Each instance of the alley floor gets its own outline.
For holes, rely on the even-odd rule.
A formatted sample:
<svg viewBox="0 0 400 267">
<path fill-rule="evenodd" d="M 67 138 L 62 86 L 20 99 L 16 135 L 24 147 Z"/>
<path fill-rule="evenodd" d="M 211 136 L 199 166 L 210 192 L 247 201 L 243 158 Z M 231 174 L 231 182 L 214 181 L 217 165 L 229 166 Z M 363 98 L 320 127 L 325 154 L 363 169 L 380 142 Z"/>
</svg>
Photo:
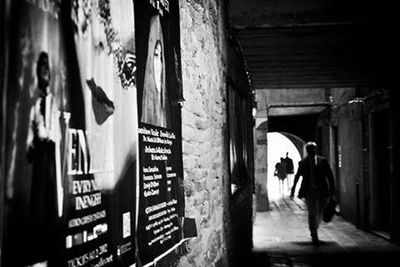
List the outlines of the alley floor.
<svg viewBox="0 0 400 267">
<path fill-rule="evenodd" d="M 393 244 L 381 237 L 358 229 L 352 224 L 343 220 L 340 216 L 335 216 L 333 220 L 329 223 L 322 223 L 319 230 L 319 236 L 322 243 L 318 246 L 313 246 L 309 234 L 307 220 L 307 212 L 305 203 L 298 199 L 292 200 L 286 197 L 271 202 L 271 206 L 272 210 L 268 212 L 258 212 L 256 215 L 253 232 L 253 243 L 252 266 L 293 267 L 358 266 L 400 266 L 400 247 Z"/>
</svg>

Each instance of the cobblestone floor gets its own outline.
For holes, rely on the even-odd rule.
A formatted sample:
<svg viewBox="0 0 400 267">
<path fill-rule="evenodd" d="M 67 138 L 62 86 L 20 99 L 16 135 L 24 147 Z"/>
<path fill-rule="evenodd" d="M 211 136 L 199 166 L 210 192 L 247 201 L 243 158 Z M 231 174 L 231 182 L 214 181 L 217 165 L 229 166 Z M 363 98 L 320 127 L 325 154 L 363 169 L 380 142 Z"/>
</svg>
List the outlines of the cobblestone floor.
<svg viewBox="0 0 400 267">
<path fill-rule="evenodd" d="M 359 230 L 352 224 L 343 220 L 341 217 L 337 216 L 329 223 L 322 223 L 319 230 L 319 236 L 321 241 L 321 245 L 316 247 L 312 245 L 309 235 L 307 220 L 307 214 L 305 203 L 298 199 L 293 201 L 287 198 L 283 198 L 272 202 L 272 211 L 268 212 L 261 212 L 257 213 L 254 225 L 253 240 L 254 246 L 251 266 L 295 267 L 356 266 L 400 266 L 400 247 L 395 245 L 376 235 Z"/>
</svg>

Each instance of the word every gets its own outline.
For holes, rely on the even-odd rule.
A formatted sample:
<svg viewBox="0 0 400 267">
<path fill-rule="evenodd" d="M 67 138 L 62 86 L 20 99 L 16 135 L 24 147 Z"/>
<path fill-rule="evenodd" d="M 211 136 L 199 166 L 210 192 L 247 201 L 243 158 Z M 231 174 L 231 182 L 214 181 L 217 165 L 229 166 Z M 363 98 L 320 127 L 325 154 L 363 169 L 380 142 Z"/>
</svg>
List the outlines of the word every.
<svg viewBox="0 0 400 267">
<path fill-rule="evenodd" d="M 76 210 L 80 210 L 89 208 L 90 207 L 94 207 L 101 204 L 101 193 L 99 192 L 94 191 L 98 191 L 98 187 L 95 181 L 96 180 L 76 180 L 74 181 L 73 182 L 72 193 L 75 195 L 82 194 L 86 194 L 88 195 L 78 196 L 75 198 Z M 87 194 L 87 193 L 91 193 L 94 192 L 96 193 L 91 194 Z"/>
</svg>

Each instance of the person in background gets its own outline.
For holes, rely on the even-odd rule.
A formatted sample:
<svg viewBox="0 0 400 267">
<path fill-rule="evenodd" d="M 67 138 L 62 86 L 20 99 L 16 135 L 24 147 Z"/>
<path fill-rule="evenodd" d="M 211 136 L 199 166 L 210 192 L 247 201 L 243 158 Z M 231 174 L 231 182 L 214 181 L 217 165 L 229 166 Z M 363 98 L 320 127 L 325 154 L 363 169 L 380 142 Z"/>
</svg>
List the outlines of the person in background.
<svg viewBox="0 0 400 267">
<path fill-rule="evenodd" d="M 288 152 L 286 152 L 286 157 L 284 159 L 285 165 L 286 163 L 287 180 L 287 185 L 289 190 L 290 190 L 290 186 L 292 181 L 292 178 L 294 173 L 294 169 L 293 160 L 288 156 Z"/>
<path fill-rule="evenodd" d="M 279 191 L 281 195 L 283 195 L 285 191 L 284 188 L 284 182 L 287 177 L 286 166 L 284 159 L 284 158 L 281 157 L 279 162 L 275 165 L 275 171 L 274 175 L 278 177 L 279 183 Z"/>
<path fill-rule="evenodd" d="M 315 142 L 308 142 L 305 146 L 306 148 L 307 156 L 299 162 L 299 166 L 294 179 L 294 183 L 291 189 L 290 199 L 293 199 L 296 186 L 300 176 L 303 177 L 298 196 L 300 198 L 305 198 L 308 211 L 308 221 L 312 242 L 315 246 L 319 244 L 318 232 L 318 228 L 322 219 L 322 214 L 324 207 L 333 196 L 334 194 L 334 178 L 333 173 L 326 158 L 316 155 L 317 145 Z"/>
</svg>

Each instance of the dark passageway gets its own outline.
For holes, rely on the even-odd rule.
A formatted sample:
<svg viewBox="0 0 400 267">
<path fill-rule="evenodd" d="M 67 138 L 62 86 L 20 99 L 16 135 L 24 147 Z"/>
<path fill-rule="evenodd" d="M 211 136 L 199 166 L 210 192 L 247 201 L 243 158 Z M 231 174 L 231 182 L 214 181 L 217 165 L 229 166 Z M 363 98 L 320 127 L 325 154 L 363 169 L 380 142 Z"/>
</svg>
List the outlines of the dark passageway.
<svg viewBox="0 0 400 267">
<path fill-rule="evenodd" d="M 358 229 L 352 224 L 344 220 L 339 216 L 335 216 L 331 222 L 321 224 L 320 232 L 321 246 L 313 246 L 309 235 L 307 221 L 307 211 L 304 202 L 298 199 L 291 200 L 287 198 L 282 198 L 271 203 L 271 211 L 267 212 L 258 212 L 256 218 L 254 226 L 253 239 L 254 246 L 252 256 L 253 266 L 308 267 L 339 266 L 393 266 L 398 260 L 400 253 L 400 247 L 393 244 L 386 240 L 371 233 L 367 233 Z"/>
<path fill-rule="evenodd" d="M 231 1 L 230 15 L 235 33 L 241 44 L 253 86 L 256 90 L 257 112 L 256 124 L 264 123 L 263 128 L 256 129 L 256 187 L 262 187 L 264 177 L 271 177 L 267 172 L 275 162 L 265 162 L 269 152 L 267 148 L 277 144 L 265 143 L 264 137 L 271 132 L 287 132 L 300 137 L 306 142 L 315 141 L 318 146 L 317 154 L 326 158 L 333 171 L 335 179 L 335 197 L 339 205 L 340 217 L 335 217 L 333 222 L 320 226 L 320 238 L 323 242 L 318 248 L 312 245 L 307 220 L 307 211 L 302 200 L 276 199 L 257 191 L 257 212 L 253 230 L 253 266 L 382 266 L 391 265 L 391 261 L 398 262 L 400 237 L 400 200 L 399 171 L 398 162 L 399 156 L 398 141 L 400 130 L 394 114 L 398 112 L 397 75 L 393 75 L 399 57 L 398 42 L 394 37 L 398 32 L 393 21 L 397 14 L 392 4 L 396 1 L 342 1 L 320 0 L 300 1 L 286 0 L 282 1 L 252 1 L 246 4 L 242 1 Z M 267 199 L 270 203 L 264 203 L 258 199 Z"/>
</svg>

